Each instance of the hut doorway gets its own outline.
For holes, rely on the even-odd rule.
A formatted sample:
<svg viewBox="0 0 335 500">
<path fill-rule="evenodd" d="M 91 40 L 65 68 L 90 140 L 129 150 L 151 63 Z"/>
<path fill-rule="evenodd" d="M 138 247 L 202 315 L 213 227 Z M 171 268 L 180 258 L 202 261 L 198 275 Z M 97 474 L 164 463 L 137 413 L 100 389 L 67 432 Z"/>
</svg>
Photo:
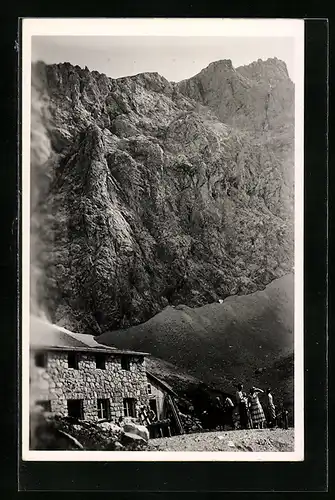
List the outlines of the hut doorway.
<svg viewBox="0 0 335 500">
<path fill-rule="evenodd" d="M 156 399 L 150 399 L 149 402 L 150 409 L 155 412 L 156 417 L 157 415 L 157 403 Z"/>
</svg>

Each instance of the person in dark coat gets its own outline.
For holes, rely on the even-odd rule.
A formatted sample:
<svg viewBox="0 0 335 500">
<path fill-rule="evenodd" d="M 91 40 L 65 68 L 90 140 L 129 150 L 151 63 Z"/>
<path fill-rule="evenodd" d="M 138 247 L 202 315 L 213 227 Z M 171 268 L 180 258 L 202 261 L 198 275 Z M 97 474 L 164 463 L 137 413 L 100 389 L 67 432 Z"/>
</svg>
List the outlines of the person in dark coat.
<svg viewBox="0 0 335 500">
<path fill-rule="evenodd" d="M 247 429 L 248 427 L 248 403 L 247 398 L 243 392 L 243 386 L 240 382 L 237 387 L 236 398 L 239 415 L 240 421 L 240 425 L 241 429 Z"/>
<path fill-rule="evenodd" d="M 285 407 L 282 403 L 278 417 L 280 427 L 286 430 L 288 429 L 288 411 Z"/>
<path fill-rule="evenodd" d="M 283 428 L 286 430 L 288 430 L 288 413 L 289 413 L 287 409 L 284 406 L 283 413 L 283 417 L 282 415 L 283 423 Z"/>
<path fill-rule="evenodd" d="M 225 407 L 222 403 L 222 401 L 220 397 L 216 397 L 214 410 L 215 428 L 219 427 L 220 430 L 224 430 L 225 420 Z"/>
</svg>

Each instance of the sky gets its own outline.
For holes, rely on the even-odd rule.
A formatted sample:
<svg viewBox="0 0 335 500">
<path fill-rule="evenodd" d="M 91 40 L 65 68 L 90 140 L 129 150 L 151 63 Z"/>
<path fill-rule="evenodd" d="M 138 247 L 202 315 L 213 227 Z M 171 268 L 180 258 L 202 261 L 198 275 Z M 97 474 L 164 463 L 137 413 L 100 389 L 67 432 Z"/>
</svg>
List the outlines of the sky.
<svg viewBox="0 0 335 500">
<path fill-rule="evenodd" d="M 55 63 L 69 62 L 74 65 L 78 65 L 83 68 L 87 66 L 90 71 L 96 70 L 113 78 L 128 76 L 144 72 L 157 72 L 170 81 L 179 81 L 195 75 L 212 62 L 223 59 L 231 59 L 234 67 L 248 64 L 259 59 L 265 60 L 276 57 L 286 63 L 290 78 L 295 82 L 294 67 L 294 38 L 286 36 L 278 37 L 208 36 L 204 37 L 186 36 L 76 36 L 32 36 L 32 45 L 31 56 L 33 61 L 41 60 L 48 64 Z"/>
</svg>

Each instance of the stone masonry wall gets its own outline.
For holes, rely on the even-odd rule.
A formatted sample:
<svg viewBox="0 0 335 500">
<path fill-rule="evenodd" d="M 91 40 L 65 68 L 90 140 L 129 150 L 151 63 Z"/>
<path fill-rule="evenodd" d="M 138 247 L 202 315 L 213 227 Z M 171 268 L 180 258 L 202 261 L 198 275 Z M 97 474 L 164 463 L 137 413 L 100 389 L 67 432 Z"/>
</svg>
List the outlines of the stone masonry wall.
<svg viewBox="0 0 335 500">
<path fill-rule="evenodd" d="M 67 416 L 67 399 L 83 399 L 83 405 L 84 419 L 91 420 L 98 420 L 97 399 L 109 399 L 111 419 L 115 420 L 124 415 L 123 398 L 135 398 L 137 411 L 142 404 L 148 405 L 147 381 L 145 363 L 143 357 L 130 356 L 130 371 L 121 368 L 121 355 L 105 355 L 106 362 L 105 369 L 96 369 L 95 355 L 90 353 L 80 353 L 78 369 L 69 368 L 67 352 L 59 352 L 51 351 L 46 354 L 48 359 L 46 368 L 36 367 L 34 363 L 34 353 L 31 354 L 30 377 L 31 396 L 35 401 L 42 400 L 51 400 L 51 411 L 62 416 Z"/>
</svg>

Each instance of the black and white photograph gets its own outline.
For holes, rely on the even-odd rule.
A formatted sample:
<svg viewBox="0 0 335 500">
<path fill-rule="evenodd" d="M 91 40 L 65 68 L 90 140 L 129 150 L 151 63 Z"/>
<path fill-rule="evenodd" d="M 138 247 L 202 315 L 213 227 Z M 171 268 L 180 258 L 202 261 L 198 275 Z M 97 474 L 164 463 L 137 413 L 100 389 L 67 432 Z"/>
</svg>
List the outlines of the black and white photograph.
<svg viewBox="0 0 335 500">
<path fill-rule="evenodd" d="M 22 460 L 57 461 L 300 461 L 304 459 L 303 356 L 303 216 L 304 24 L 301 20 L 267 19 L 24 19 L 22 31 L 22 271 Z"/>
</svg>

